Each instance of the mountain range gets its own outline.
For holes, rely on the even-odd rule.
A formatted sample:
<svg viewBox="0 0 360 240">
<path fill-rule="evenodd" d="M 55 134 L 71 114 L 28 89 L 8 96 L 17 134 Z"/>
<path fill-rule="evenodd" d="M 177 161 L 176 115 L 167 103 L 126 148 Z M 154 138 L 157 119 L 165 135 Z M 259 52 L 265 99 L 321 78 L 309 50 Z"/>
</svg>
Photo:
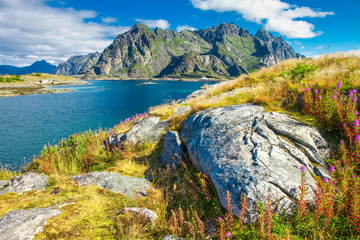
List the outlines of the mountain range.
<svg viewBox="0 0 360 240">
<path fill-rule="evenodd" d="M 157 28 L 153 31 L 144 24 L 138 23 L 128 31 L 117 36 L 113 42 L 101 53 L 91 53 L 87 55 L 73 56 L 66 62 L 60 64 L 54 74 L 67 75 L 77 75 L 82 74 L 86 75 L 113 76 L 129 78 L 176 77 L 233 77 L 256 70 L 264 66 L 271 66 L 283 60 L 304 57 L 300 54 L 295 52 L 292 47 L 283 40 L 281 36 L 275 36 L 263 29 L 259 29 L 253 37 L 246 29 L 241 28 L 234 24 L 225 23 L 203 30 L 190 31 L 186 30 L 179 32 Z"/>
<path fill-rule="evenodd" d="M 32 65 L 24 67 L 19 67 L 7 65 L 0 65 L 0 74 L 20 75 L 35 73 L 54 73 L 54 71 L 58 68 L 54 65 L 52 65 L 44 60 L 40 60 L 42 61 L 37 61 L 32 64 Z"/>
</svg>

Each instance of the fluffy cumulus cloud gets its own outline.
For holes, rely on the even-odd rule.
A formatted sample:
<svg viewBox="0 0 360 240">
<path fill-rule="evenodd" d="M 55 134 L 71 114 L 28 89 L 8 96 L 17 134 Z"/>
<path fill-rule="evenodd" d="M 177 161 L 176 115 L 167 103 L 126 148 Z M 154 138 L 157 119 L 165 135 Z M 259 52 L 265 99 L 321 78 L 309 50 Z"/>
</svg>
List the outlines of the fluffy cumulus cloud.
<svg viewBox="0 0 360 240">
<path fill-rule="evenodd" d="M 98 15 L 96 12 L 83 10 L 80 11 L 63 7 L 59 8 L 47 6 L 47 0 L 0 0 L 0 64 L 5 64 L 21 66 L 30 64 L 35 61 L 43 59 L 49 61 L 50 63 L 57 64 L 62 61 L 66 61 L 71 55 L 86 54 L 96 51 L 101 51 L 112 42 L 112 40 L 117 34 L 125 32 L 130 27 L 122 26 L 117 26 L 110 24 L 117 19 L 111 18 L 103 18 L 103 23 L 97 23 L 93 20 Z"/>
<path fill-rule="evenodd" d="M 177 32 L 181 32 L 183 30 L 188 30 L 193 31 L 198 30 L 196 28 L 186 25 L 181 25 L 183 26 L 179 26 L 176 28 Z"/>
<path fill-rule="evenodd" d="M 335 14 L 332 12 L 327 12 L 315 11 L 311 8 L 294 6 L 280 0 L 191 0 L 193 6 L 202 10 L 214 10 L 219 12 L 234 11 L 239 13 L 247 20 L 255 22 L 259 24 L 264 24 L 265 30 L 278 32 L 283 35 L 289 38 L 312 38 L 323 33 L 319 31 L 314 32 L 314 25 L 306 21 L 299 20 L 299 18 L 310 17 L 310 18 L 317 17 L 323 17 Z"/>
<path fill-rule="evenodd" d="M 166 20 L 161 19 L 153 20 L 140 19 L 136 19 L 136 21 L 142 23 L 146 25 L 150 28 L 155 28 L 157 27 L 163 29 L 168 29 L 170 27 L 170 23 Z"/>
</svg>

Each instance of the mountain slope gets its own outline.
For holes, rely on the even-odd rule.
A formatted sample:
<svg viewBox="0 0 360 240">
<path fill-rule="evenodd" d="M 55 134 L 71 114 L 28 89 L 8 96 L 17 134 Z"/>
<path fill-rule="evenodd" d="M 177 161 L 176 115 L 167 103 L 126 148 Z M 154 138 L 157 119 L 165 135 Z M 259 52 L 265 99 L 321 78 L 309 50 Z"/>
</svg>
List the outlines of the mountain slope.
<svg viewBox="0 0 360 240">
<path fill-rule="evenodd" d="M 33 73 L 54 73 L 54 71 L 58 68 L 55 66 L 50 64 L 44 60 L 40 60 L 42 61 L 37 61 L 32 64 L 32 65 L 24 67 L 18 67 L 6 65 L 0 65 L 0 74 L 20 75 L 28 74 Z"/>
<path fill-rule="evenodd" d="M 89 58 L 88 56 L 72 57 L 65 63 L 60 64 L 56 73 L 67 75 L 85 74 L 90 75 L 107 75 L 127 78 L 174 77 L 197 77 L 201 76 L 216 77 L 231 77 L 250 72 L 264 66 L 271 66 L 283 60 L 303 57 L 298 54 L 280 37 L 274 37 L 264 29 L 260 29 L 254 37 L 248 31 L 233 24 L 222 23 L 217 26 L 203 30 L 193 31 L 184 30 L 179 33 L 172 30 L 163 30 L 158 28 L 153 31 L 145 25 L 138 23 L 127 32 L 118 35 L 112 44 L 105 49 L 98 58 Z"/>
</svg>

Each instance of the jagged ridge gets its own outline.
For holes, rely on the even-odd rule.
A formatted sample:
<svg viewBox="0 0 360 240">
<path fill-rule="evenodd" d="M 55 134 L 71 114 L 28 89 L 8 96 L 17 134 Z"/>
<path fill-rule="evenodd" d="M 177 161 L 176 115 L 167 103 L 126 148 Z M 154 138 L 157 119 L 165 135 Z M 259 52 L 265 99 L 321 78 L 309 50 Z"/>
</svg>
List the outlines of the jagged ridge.
<svg viewBox="0 0 360 240">
<path fill-rule="evenodd" d="M 232 77 L 258 69 L 263 66 L 270 66 L 287 59 L 303 57 L 292 49 L 280 36 L 274 37 L 262 28 L 253 36 L 246 30 L 234 24 L 223 23 L 217 26 L 203 30 L 193 31 L 184 30 L 179 33 L 172 30 L 164 30 L 157 28 L 153 31 L 143 24 L 137 23 L 128 32 L 118 35 L 112 44 L 105 49 L 102 54 L 96 53 L 85 56 L 76 56 L 71 58 L 65 63 L 60 64 L 56 72 L 57 74 L 68 75 L 84 74 L 89 75 L 110 75 L 128 78 L 175 77 Z"/>
</svg>

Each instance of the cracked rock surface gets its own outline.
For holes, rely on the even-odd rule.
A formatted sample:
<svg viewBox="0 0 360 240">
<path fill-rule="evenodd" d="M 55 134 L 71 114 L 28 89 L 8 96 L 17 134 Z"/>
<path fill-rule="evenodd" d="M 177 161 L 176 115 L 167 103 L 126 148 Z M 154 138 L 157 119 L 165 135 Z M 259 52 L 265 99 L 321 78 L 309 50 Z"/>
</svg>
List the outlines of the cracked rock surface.
<svg viewBox="0 0 360 240">
<path fill-rule="evenodd" d="M 316 182 L 312 175 L 328 176 L 328 171 L 324 160 L 329 154 L 329 145 L 316 128 L 309 127 L 294 120 L 284 114 L 267 112 L 261 107 L 248 104 L 207 109 L 196 113 L 184 121 L 182 131 L 180 135 L 191 160 L 196 167 L 209 176 L 215 186 L 222 205 L 226 208 L 226 190 L 231 193 L 235 215 L 239 215 L 244 194 L 248 197 L 248 211 L 245 221 L 254 222 L 258 217 L 257 206 L 258 202 L 265 202 L 269 196 L 272 202 L 276 203 L 276 211 L 291 213 L 299 196 L 299 187 L 301 176 L 300 166 L 306 166 L 305 174 L 306 180 L 310 187 L 307 201 L 311 201 L 316 187 Z"/>
<path fill-rule="evenodd" d="M 116 193 L 120 193 L 128 197 L 132 198 L 136 198 L 137 191 L 142 197 L 147 195 L 146 191 L 150 188 L 150 183 L 147 179 L 141 178 L 136 178 L 122 175 L 118 173 L 106 172 L 90 172 L 83 175 L 78 175 L 71 178 L 74 180 L 81 186 L 95 185 Z"/>
</svg>

